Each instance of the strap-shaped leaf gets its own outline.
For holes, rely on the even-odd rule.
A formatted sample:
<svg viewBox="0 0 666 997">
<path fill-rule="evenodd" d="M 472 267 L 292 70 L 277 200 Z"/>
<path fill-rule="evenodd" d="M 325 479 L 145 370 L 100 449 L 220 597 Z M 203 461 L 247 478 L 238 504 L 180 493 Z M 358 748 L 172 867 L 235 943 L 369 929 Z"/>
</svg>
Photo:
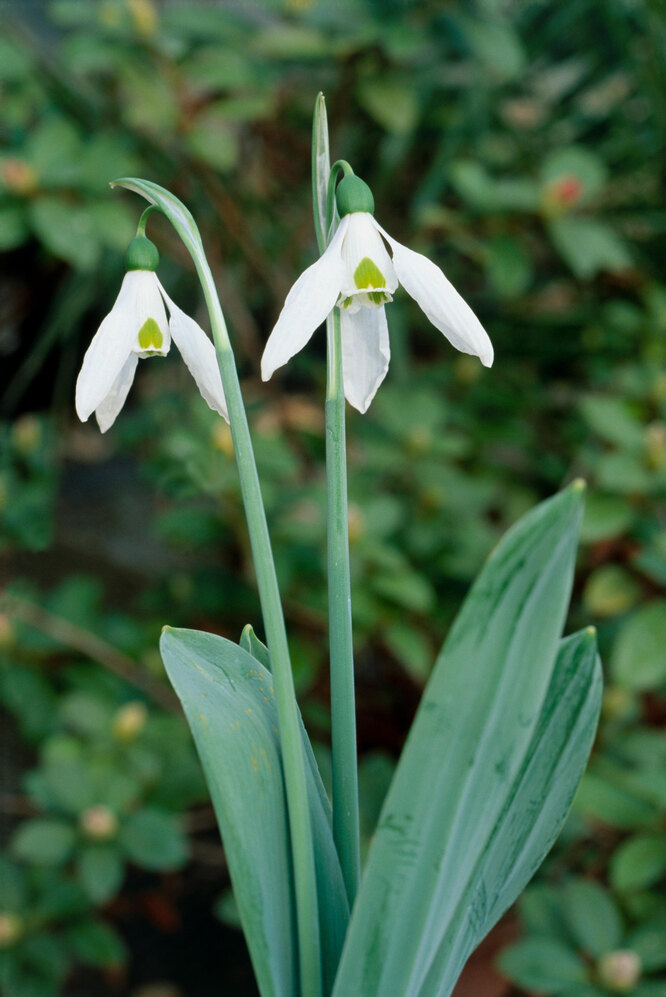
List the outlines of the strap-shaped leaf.
<svg viewBox="0 0 666 997">
<path fill-rule="evenodd" d="M 202 762 L 223 840 L 236 900 L 262 997 L 297 997 L 299 991 L 295 948 L 296 942 L 291 859 L 277 719 L 270 672 L 245 649 L 221 637 L 197 631 L 165 628 L 159 645 L 167 673 L 183 705 Z M 322 935 L 322 959 L 326 992 L 330 992 L 349 917 L 345 891 L 330 828 L 330 807 L 303 727 L 311 821 L 313 830 Z"/>
<path fill-rule="evenodd" d="M 349 928 L 333 997 L 414 997 L 419 993 L 446 937 L 458 934 L 459 903 L 469 890 L 520 775 L 546 699 L 570 593 L 582 506 L 582 487 L 577 484 L 534 509 L 509 531 L 491 556 L 469 594 L 437 660 L 384 805 Z M 487 905 L 476 919 L 481 925 L 487 919 Z"/>
<path fill-rule="evenodd" d="M 288 840 L 288 829 L 277 727 L 270 692 L 271 679 L 256 660 L 238 646 L 203 632 L 165 628 L 159 646 L 168 676 L 183 705 L 200 756 L 222 834 L 236 900 L 262 997 L 295 997 L 298 991 L 295 946 L 295 927 Z"/>
<path fill-rule="evenodd" d="M 305 760 L 307 768 L 308 790 L 312 811 L 312 827 L 314 838 L 320 932 L 322 944 L 322 976 L 325 994 L 329 994 L 332 990 L 349 920 L 349 907 L 339 859 L 332 835 L 332 814 L 331 805 L 322 780 L 314 753 L 302 719 L 299 715 Z M 240 643 L 261 664 L 270 672 L 271 667 L 269 650 L 256 635 L 251 625 L 247 624 L 243 630 Z M 314 801 L 316 796 L 319 802 L 318 807 Z"/>
<path fill-rule="evenodd" d="M 589 628 L 561 641 L 552 678 L 534 735 L 525 755 L 524 762 L 478 866 L 470 880 L 467 892 L 461 896 L 456 914 L 418 993 L 418 997 L 445 997 L 450 994 L 469 955 L 523 890 L 553 845 L 569 810 L 593 744 L 601 707 L 602 679 L 594 628 Z"/>
</svg>

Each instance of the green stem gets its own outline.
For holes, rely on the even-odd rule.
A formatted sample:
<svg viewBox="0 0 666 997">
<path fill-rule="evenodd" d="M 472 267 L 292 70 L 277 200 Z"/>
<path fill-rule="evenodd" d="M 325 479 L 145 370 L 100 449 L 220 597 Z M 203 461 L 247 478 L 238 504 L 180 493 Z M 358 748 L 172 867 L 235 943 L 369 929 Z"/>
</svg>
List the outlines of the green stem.
<svg viewBox="0 0 666 997">
<path fill-rule="evenodd" d="M 270 541 L 247 418 L 242 399 L 236 366 L 217 292 L 208 266 L 195 260 L 208 309 L 229 416 L 247 521 L 275 687 L 291 837 L 296 899 L 301 985 L 301 992 L 308 997 L 320 997 L 322 991 L 318 909 L 314 855 L 300 726 L 284 620 Z"/>
<path fill-rule="evenodd" d="M 357 757 L 348 521 L 345 421 L 345 403 L 342 367 L 340 313 L 335 307 L 327 322 L 328 363 L 327 367 L 326 426 L 328 577 L 332 746 L 332 788 L 333 834 L 340 861 L 350 907 L 354 901 L 360 880 L 360 855 Z"/>
</svg>

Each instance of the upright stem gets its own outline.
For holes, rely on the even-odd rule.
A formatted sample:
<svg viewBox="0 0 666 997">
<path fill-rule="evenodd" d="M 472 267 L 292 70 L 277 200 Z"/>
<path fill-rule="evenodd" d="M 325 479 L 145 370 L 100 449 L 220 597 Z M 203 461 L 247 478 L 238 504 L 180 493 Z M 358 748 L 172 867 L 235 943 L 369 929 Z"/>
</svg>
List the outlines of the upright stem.
<svg viewBox="0 0 666 997">
<path fill-rule="evenodd" d="M 297 706 L 283 614 L 267 525 L 247 419 L 242 399 L 236 366 L 224 318 L 210 270 L 202 260 L 194 258 L 208 308 L 223 386 L 229 413 L 234 449 L 237 462 L 274 681 L 284 768 L 295 883 L 301 990 L 302 997 L 321 997 L 322 990 L 318 910 L 314 854 L 306 786 L 304 757 Z"/>
<path fill-rule="evenodd" d="M 360 850 L 355 703 L 348 524 L 345 422 L 345 402 L 342 369 L 340 317 L 339 309 L 334 308 L 327 321 L 328 364 L 327 369 L 326 424 L 328 578 L 332 743 L 332 784 L 333 834 L 340 861 L 350 907 L 354 901 L 360 880 Z"/>
</svg>

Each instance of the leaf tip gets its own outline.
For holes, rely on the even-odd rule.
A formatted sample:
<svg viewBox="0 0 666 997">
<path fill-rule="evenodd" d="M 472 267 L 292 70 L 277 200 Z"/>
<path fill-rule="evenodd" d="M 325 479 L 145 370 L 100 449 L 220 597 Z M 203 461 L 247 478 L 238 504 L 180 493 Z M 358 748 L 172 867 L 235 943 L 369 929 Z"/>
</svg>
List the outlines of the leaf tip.
<svg viewBox="0 0 666 997">
<path fill-rule="evenodd" d="M 572 492 L 577 493 L 582 495 L 586 491 L 587 485 L 585 479 L 578 477 L 573 481 L 569 487 Z"/>
</svg>

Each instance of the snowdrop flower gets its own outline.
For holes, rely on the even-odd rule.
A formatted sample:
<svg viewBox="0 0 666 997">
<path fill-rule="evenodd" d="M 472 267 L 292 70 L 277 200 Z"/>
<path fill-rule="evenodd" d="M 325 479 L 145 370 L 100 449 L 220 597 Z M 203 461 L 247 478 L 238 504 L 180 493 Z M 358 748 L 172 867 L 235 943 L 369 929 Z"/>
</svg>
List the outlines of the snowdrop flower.
<svg viewBox="0 0 666 997">
<path fill-rule="evenodd" d="M 201 327 L 174 304 L 164 290 L 155 272 L 160 258 L 155 245 L 143 235 L 139 235 L 131 242 L 126 259 L 126 274 L 111 312 L 105 317 L 86 352 L 76 385 L 76 412 L 84 423 L 94 411 L 101 431 L 106 432 L 114 422 L 125 401 L 133 381 L 139 358 L 167 355 L 173 339 L 208 406 L 229 420 L 214 346 Z"/>
<path fill-rule="evenodd" d="M 373 218 L 374 200 L 369 187 L 358 177 L 350 175 L 343 178 L 336 190 L 336 200 L 341 221 L 323 255 L 299 277 L 287 297 L 282 311 L 266 345 L 262 361 L 262 378 L 267 381 L 274 372 L 305 346 L 316 329 L 337 305 L 340 311 L 344 390 L 348 402 L 362 412 L 366 411 L 388 369 L 390 353 L 385 307 L 400 283 L 419 305 L 433 325 L 443 333 L 458 351 L 478 356 L 486 367 L 493 363 L 493 348 L 488 336 L 470 308 L 434 263 L 393 239 Z"/>
</svg>

